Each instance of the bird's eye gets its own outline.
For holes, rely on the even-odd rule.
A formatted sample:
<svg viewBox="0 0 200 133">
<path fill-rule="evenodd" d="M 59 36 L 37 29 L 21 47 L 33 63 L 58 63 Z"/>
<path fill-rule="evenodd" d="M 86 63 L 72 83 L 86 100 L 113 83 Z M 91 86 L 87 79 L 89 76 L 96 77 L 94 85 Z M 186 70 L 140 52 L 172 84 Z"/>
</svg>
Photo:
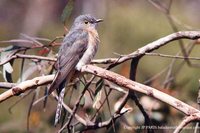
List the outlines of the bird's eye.
<svg viewBox="0 0 200 133">
<path fill-rule="evenodd" d="M 88 21 L 83 22 L 86 24 L 88 24 Z"/>
</svg>

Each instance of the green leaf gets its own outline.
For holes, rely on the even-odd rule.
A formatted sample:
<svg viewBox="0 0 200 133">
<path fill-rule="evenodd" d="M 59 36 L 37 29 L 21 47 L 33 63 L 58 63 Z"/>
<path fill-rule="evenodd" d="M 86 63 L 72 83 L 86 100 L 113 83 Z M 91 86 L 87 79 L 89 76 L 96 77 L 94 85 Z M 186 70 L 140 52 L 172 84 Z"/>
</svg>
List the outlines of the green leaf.
<svg viewBox="0 0 200 133">
<path fill-rule="evenodd" d="M 103 79 L 100 79 L 96 84 L 95 97 L 101 89 L 102 89 L 104 81 Z"/>
<path fill-rule="evenodd" d="M 3 65 L 3 70 L 7 71 L 8 73 L 12 73 L 13 71 L 12 64 L 11 66 L 10 62 L 7 63 Z"/>
<path fill-rule="evenodd" d="M 85 97 L 83 97 L 80 102 L 79 104 L 82 108 L 85 104 Z"/>
<path fill-rule="evenodd" d="M 98 109 L 99 109 L 101 105 L 102 91 L 103 90 L 99 90 L 96 96 L 95 97 L 93 105 L 93 108 Z"/>
<path fill-rule="evenodd" d="M 65 7 L 61 16 L 61 20 L 65 26 L 66 21 L 70 16 L 72 12 L 74 5 L 74 0 L 68 0 L 68 1 Z"/>
<path fill-rule="evenodd" d="M 2 69 L 3 75 L 3 79 L 4 77 L 5 81 L 10 82 L 12 82 L 12 75 L 11 74 L 13 71 L 12 64 L 13 66 L 13 62 L 11 59 L 11 61 L 6 63 L 6 64 L 3 65 L 3 71 Z M 3 49 L 6 51 L 1 52 L 0 55 L 0 62 L 4 62 L 5 61 L 13 55 L 15 51 L 13 51 L 15 50 L 11 51 L 12 47 L 8 47 L 8 49 Z"/>
<path fill-rule="evenodd" d="M 13 70 L 12 66 L 9 62 L 3 65 L 3 77 L 6 82 L 8 82 L 12 83 L 13 82 L 11 72 L 12 74 Z"/>
<path fill-rule="evenodd" d="M 3 48 L 1 48 L 2 51 L 1 52 L 6 52 L 11 51 L 17 49 L 15 46 L 11 45 Z M 1 54 L 2 53 L 0 53 L 0 54 Z"/>
</svg>

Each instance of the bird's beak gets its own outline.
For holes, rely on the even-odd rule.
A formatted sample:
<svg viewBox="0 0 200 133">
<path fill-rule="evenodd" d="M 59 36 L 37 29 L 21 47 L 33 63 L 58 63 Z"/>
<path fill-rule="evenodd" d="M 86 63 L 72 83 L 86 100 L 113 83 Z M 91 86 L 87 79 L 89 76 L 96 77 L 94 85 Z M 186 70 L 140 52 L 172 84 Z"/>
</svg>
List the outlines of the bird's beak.
<svg viewBox="0 0 200 133">
<path fill-rule="evenodd" d="M 102 22 L 104 20 L 102 19 L 98 19 L 97 18 L 96 23 Z"/>
</svg>

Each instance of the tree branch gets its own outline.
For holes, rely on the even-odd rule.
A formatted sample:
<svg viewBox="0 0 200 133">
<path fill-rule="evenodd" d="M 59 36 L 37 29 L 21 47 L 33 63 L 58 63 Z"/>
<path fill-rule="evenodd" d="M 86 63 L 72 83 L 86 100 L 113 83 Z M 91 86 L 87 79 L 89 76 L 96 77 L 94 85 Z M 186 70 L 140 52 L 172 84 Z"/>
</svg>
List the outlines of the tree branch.
<svg viewBox="0 0 200 133">
<path fill-rule="evenodd" d="M 95 63 L 102 63 L 100 62 L 107 63 L 114 63 L 113 66 L 115 66 L 124 62 L 130 59 L 135 58 L 141 57 L 145 55 L 145 53 L 147 53 L 152 52 L 152 51 L 157 49 L 165 45 L 170 42 L 180 39 L 189 39 L 194 40 L 200 38 L 200 31 L 178 31 L 180 32 L 173 33 L 169 35 L 159 39 L 140 48 L 134 52 L 130 54 L 122 56 L 120 59 L 116 58 L 112 58 L 102 59 L 98 61 L 99 60 L 94 60 Z"/>
<path fill-rule="evenodd" d="M 200 119 L 200 114 L 198 113 L 188 116 L 185 118 L 184 119 L 175 130 L 174 133 L 178 133 L 181 132 L 181 131 L 185 126 L 191 122 L 195 121 L 199 121 Z"/>
<path fill-rule="evenodd" d="M 174 41 L 180 39 L 189 39 L 194 40 L 200 38 L 200 31 L 178 31 L 180 32 L 173 33 L 169 35 L 159 39 L 151 43 L 150 43 L 130 54 L 122 56 L 119 60 L 119 58 L 115 58 L 99 59 L 93 60 L 92 63 L 97 64 L 107 64 L 114 63 L 114 66 L 122 63 L 130 59 L 137 57 L 144 56 L 146 52 L 147 53 L 159 48 L 159 47 L 163 46 L 168 43 L 172 41 Z M 29 57 L 31 58 L 43 60 L 55 61 L 56 59 L 45 57 L 37 56 L 36 56 Z M 22 56 L 18 54 L 19 57 L 18 58 L 29 58 L 28 54 L 27 56 Z M 12 59 L 10 59 L 6 62 L 1 62 L 0 65 L 4 64 L 10 61 Z M 14 59 L 18 57 L 13 56 L 10 58 Z"/>
<path fill-rule="evenodd" d="M 200 111 L 177 99 L 171 96 L 153 88 L 133 81 L 113 72 L 103 69 L 102 68 L 90 65 L 87 65 L 82 67 L 81 72 L 87 72 L 95 75 L 108 80 L 122 87 L 124 87 L 130 90 L 131 91 L 135 91 L 148 95 L 157 99 L 173 107 L 187 115 L 191 115 L 191 114 L 199 112 L 200 114 Z"/>
<path fill-rule="evenodd" d="M 191 115 L 198 112 L 200 113 L 200 111 L 177 99 L 171 96 L 153 88 L 133 81 L 113 72 L 103 69 L 99 67 L 90 65 L 87 65 L 82 67 L 81 72 L 85 72 L 93 74 L 100 77 L 108 80 L 120 86 L 130 90 L 131 91 L 135 91 L 148 95 L 166 103 L 171 106 L 182 112 L 187 115 Z M 26 91 L 30 89 L 35 88 L 38 86 L 39 86 L 50 83 L 53 79 L 54 75 L 49 75 L 47 76 L 37 77 L 31 80 L 28 80 L 23 82 L 9 90 L 1 94 L 0 95 L 0 102 L 2 102 L 7 99 L 13 96 L 17 95 Z"/>
<path fill-rule="evenodd" d="M 200 60 L 200 57 L 187 57 L 175 55 L 169 55 L 157 53 L 145 53 L 145 55 L 152 56 L 158 56 L 168 58 L 182 59 L 196 60 Z"/>
<path fill-rule="evenodd" d="M 5 64 L 14 59 L 19 58 L 33 59 L 42 60 L 52 61 L 55 62 L 56 60 L 56 58 L 45 57 L 41 56 L 31 55 L 17 54 L 15 54 L 3 62 L 0 62 L 0 66 Z"/>
<path fill-rule="evenodd" d="M 5 91 L 4 93 L 0 94 L 0 103 L 4 101 L 13 96 L 15 96 L 25 92 L 26 91 L 31 89 L 35 89 L 39 86 L 41 86 L 45 84 L 51 83 L 54 77 L 54 75 L 47 75 L 49 76 L 45 76 L 37 77 L 31 80 L 29 80 L 22 82 L 19 84 L 13 87 L 9 90 Z"/>
<path fill-rule="evenodd" d="M 187 115 L 190 115 L 196 112 L 200 112 L 198 110 L 186 104 L 179 100 L 155 89 L 136 82 L 130 80 L 120 75 L 104 69 L 90 65 L 87 65 L 82 68 L 81 72 L 86 72 L 97 75 L 98 76 L 102 78 L 104 78 L 115 83 L 120 86 L 124 87 L 131 90 L 132 91 L 134 90 L 148 95 L 158 99 L 172 106 Z M 158 39 L 158 40 L 148 44 L 147 45 L 128 55 L 124 56 L 119 59 L 115 60 L 116 61 L 114 65 L 117 65 L 123 62 L 132 58 L 144 56 L 146 52 L 150 52 L 166 44 L 171 41 L 183 38 L 192 39 L 196 39 L 200 38 L 200 32 L 198 31 L 179 31 L 181 32 L 174 33 L 162 38 Z M 0 102 L 1 102 L 15 95 L 17 95 L 26 91 L 27 90 L 35 88 L 38 86 L 50 83 L 53 79 L 54 75 L 51 75 L 47 76 L 37 77 L 31 80 L 26 80 L 28 81 L 23 82 L 9 90 L 5 92 L 0 95 Z"/>
</svg>

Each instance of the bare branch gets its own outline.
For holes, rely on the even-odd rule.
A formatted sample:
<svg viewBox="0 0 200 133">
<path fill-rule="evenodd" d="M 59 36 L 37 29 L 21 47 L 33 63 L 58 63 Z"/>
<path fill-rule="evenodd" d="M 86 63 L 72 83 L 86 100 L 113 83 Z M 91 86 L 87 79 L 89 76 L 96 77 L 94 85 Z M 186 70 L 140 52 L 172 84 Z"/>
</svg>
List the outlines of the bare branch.
<svg viewBox="0 0 200 133">
<path fill-rule="evenodd" d="M 200 111 L 196 109 L 181 101 L 173 97 L 155 89 L 151 87 L 141 84 L 137 82 L 131 81 L 130 79 L 126 79 L 126 78 L 120 75 L 110 71 L 94 66 L 90 65 L 87 65 L 82 67 L 81 72 L 87 72 L 93 74 L 94 74 L 100 77 L 108 80 L 120 86 L 124 87 L 128 89 L 130 89 L 130 91 L 135 91 L 148 95 L 166 103 L 171 106 L 182 112 L 187 115 L 190 115 L 194 113 L 198 112 Z"/>
<path fill-rule="evenodd" d="M 113 66 L 115 66 L 124 62 L 133 58 L 141 57 L 145 55 L 145 53 L 148 53 L 161 47 L 165 45 L 170 42 L 180 39 L 189 39 L 194 40 L 200 38 L 200 31 L 178 31 L 180 32 L 173 33 L 169 35 L 159 39 L 140 48 L 134 52 L 130 54 L 126 55 L 125 55 L 119 59 L 117 58 L 109 58 L 104 60 L 100 60 L 100 62 L 104 62 L 104 63 L 108 61 L 110 63 L 114 63 Z M 99 60 L 94 61 L 97 63 L 98 61 Z"/>
<path fill-rule="evenodd" d="M 16 83 L 12 83 L 4 82 L 0 82 L 0 88 L 9 89 L 17 85 Z"/>
<path fill-rule="evenodd" d="M 180 20 L 176 17 L 171 14 L 170 13 L 172 2 L 172 0 L 170 0 L 170 2 L 168 8 L 167 8 L 160 4 L 162 2 L 157 1 L 159 2 L 157 2 L 153 0 L 146 0 L 150 3 L 156 8 L 164 14 L 171 17 L 169 18 L 175 23 L 180 26 L 182 26 L 187 29 L 189 30 L 196 29 L 198 28 L 194 28 L 191 26 L 181 22 L 181 20 Z"/>
<path fill-rule="evenodd" d="M 131 90 L 132 91 L 134 90 L 153 97 L 158 99 L 168 104 L 182 112 L 186 114 L 186 115 L 190 115 L 196 112 L 200 112 L 198 110 L 192 107 L 173 97 L 157 90 L 151 87 L 141 84 L 137 82 L 132 81 L 120 75 L 110 71 L 94 66 L 90 65 L 85 65 L 81 70 L 81 72 L 87 72 L 93 74 L 94 74 L 100 77 L 108 80 L 113 82 L 120 86 L 124 87 Z M 54 75 L 49 75 L 47 76 L 37 77 L 31 80 L 28 80 L 23 82 L 9 90 L 5 92 L 0 95 L 0 102 L 1 102 L 13 96 L 24 92 L 32 88 L 46 84 L 50 83 L 53 79 Z"/>
<path fill-rule="evenodd" d="M 122 116 L 130 110 L 126 110 L 118 114 L 114 114 L 113 117 L 112 116 L 109 120 L 102 122 L 100 122 L 96 124 L 90 125 L 92 124 L 88 124 L 85 128 L 85 129 L 82 130 L 85 131 L 83 130 L 95 129 L 107 127 L 111 127 L 109 126 L 113 123 L 111 122 L 114 121 L 120 117 Z"/>
<path fill-rule="evenodd" d="M 142 93 L 153 97 L 170 105 L 180 111 L 186 114 L 186 115 L 193 116 L 193 114 L 200 113 L 200 111 L 179 100 L 171 96 L 157 90 L 153 88 L 130 80 L 120 75 L 110 71 L 94 66 L 90 65 L 87 65 L 82 67 L 81 72 L 87 72 L 93 74 L 94 74 L 100 77 L 108 80 L 118 85 L 126 88 L 130 90 L 131 91 L 137 91 Z M 26 91 L 32 88 L 36 88 L 38 86 L 43 85 L 49 83 L 53 80 L 54 75 L 50 75 L 48 76 L 44 76 L 35 78 L 31 80 L 25 81 L 13 88 L 5 92 L 0 95 L 0 102 L 1 102 L 15 95 Z M 18 92 L 15 91 L 17 90 Z"/>
<path fill-rule="evenodd" d="M 56 60 L 56 58 L 45 57 L 41 56 L 31 55 L 17 54 L 15 54 L 3 62 L 0 62 L 0 66 L 7 63 L 8 62 L 14 59 L 19 58 L 33 59 L 42 60 L 51 61 L 55 62 Z"/>
<path fill-rule="evenodd" d="M 195 112 L 198 112 L 198 110 L 170 96 L 155 89 L 130 80 L 125 78 L 122 76 L 112 72 L 110 72 L 101 68 L 89 65 L 88 65 L 82 68 L 81 72 L 88 72 L 96 75 L 106 79 L 113 82 L 120 86 L 146 94 L 156 98 L 162 101 L 167 103 L 175 108 L 188 115 L 189 115 Z M 144 56 L 146 52 L 150 52 L 174 40 L 181 39 L 181 38 L 196 39 L 200 38 L 200 32 L 198 31 L 181 31 L 183 32 L 179 32 L 171 34 L 158 40 L 151 43 L 126 56 L 121 57 L 115 64 L 116 65 L 117 65 L 129 59 L 137 57 Z M 50 83 L 53 79 L 54 75 L 50 75 L 48 76 L 38 77 L 31 80 L 28 80 L 5 92 L 0 95 L 0 102 L 1 102 L 15 95 L 22 93 L 27 90 L 30 89 L 34 88 L 38 86 Z"/>
<path fill-rule="evenodd" d="M 21 36 L 27 39 L 32 41 L 39 46 L 42 47 L 45 45 L 35 39 L 34 37 L 31 37 L 25 34 L 21 33 Z"/>
<path fill-rule="evenodd" d="M 145 53 L 145 55 L 153 56 L 157 56 L 169 58 L 183 59 L 196 60 L 200 60 L 200 57 L 187 57 L 175 55 L 169 55 L 157 53 Z"/>
<path fill-rule="evenodd" d="M 16 86 L 11 88 L 11 89 L 4 92 L 5 93 L 0 94 L 0 103 L 9 98 L 13 96 L 15 96 L 25 92 L 26 91 L 30 89 L 35 89 L 39 86 L 41 86 L 45 84 L 47 84 L 51 82 L 52 82 L 52 81 L 54 77 L 54 75 L 47 75 L 49 76 L 45 76 L 37 77 L 31 80 L 29 80 L 22 82 Z"/>
<path fill-rule="evenodd" d="M 190 39 L 194 40 L 200 38 L 200 31 L 181 31 L 169 35 L 165 37 L 158 39 L 158 40 L 148 44 L 143 47 L 140 48 L 134 52 L 130 54 L 122 56 L 121 58 L 113 58 L 101 59 L 97 59 L 92 61 L 93 64 L 107 64 L 114 63 L 114 66 L 122 63 L 133 58 L 140 57 L 145 55 L 145 53 L 148 53 L 163 46 L 168 43 L 172 41 L 174 41 L 180 39 Z M 2 65 L 8 62 L 13 59 L 18 58 L 23 58 L 36 59 L 41 60 L 56 61 L 56 59 L 47 57 L 27 55 L 15 54 L 6 61 L 5 62 L 1 62 L 0 65 Z"/>
<path fill-rule="evenodd" d="M 191 122 L 195 121 L 199 121 L 200 119 L 200 114 L 198 113 L 188 116 L 185 118 L 184 119 L 175 130 L 174 133 L 180 133 L 183 128 L 188 124 Z"/>
<path fill-rule="evenodd" d="M 86 126 L 88 124 L 92 124 L 90 125 L 94 124 L 90 121 L 86 121 L 81 117 L 77 114 L 75 112 L 74 116 L 76 119 L 84 125 Z M 62 104 L 65 109 L 72 115 L 73 114 L 73 110 L 69 107 L 63 102 Z M 53 92 L 52 91 L 52 95 L 58 102 L 58 96 Z"/>
<path fill-rule="evenodd" d="M 59 131 L 59 132 L 63 132 L 61 131 L 67 126 L 68 131 L 70 132 L 71 129 L 70 124 L 73 118 L 76 113 L 76 112 L 78 109 L 80 102 L 86 91 L 94 79 L 95 77 L 94 75 L 90 80 L 85 86 L 81 94 L 76 102 L 76 103 L 73 109 L 72 113 L 69 117 L 67 122 L 65 124 Z"/>
</svg>

